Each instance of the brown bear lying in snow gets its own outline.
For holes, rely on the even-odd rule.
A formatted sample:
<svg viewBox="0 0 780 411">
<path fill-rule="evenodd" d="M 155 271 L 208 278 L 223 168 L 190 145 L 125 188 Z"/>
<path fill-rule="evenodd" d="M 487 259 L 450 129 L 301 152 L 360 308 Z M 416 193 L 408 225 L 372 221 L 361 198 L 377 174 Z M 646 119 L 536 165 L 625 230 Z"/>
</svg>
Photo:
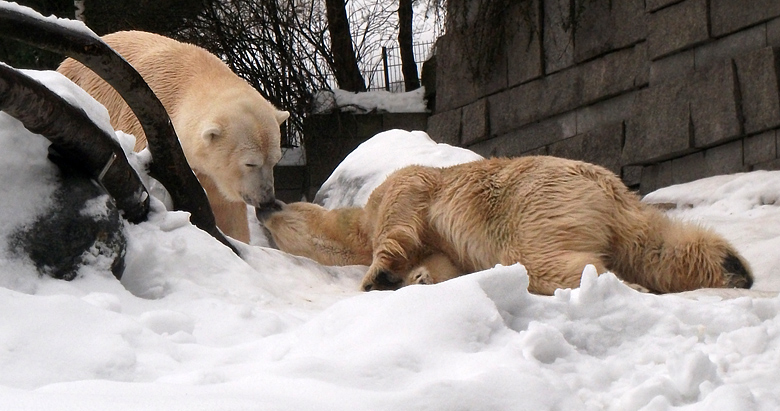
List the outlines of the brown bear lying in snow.
<svg viewBox="0 0 780 411">
<path fill-rule="evenodd" d="M 611 271 L 623 280 L 659 293 L 678 292 L 709 287 L 751 287 L 752 278 L 748 264 L 724 238 L 706 228 L 673 220 L 641 201 L 613 173 L 596 165 L 553 157 L 536 156 L 516 158 L 495 158 L 443 168 L 410 166 L 394 172 L 371 195 L 365 207 L 328 210 L 310 203 L 294 203 L 266 216 L 263 222 L 282 251 L 311 258 L 325 265 L 370 265 L 362 284 L 363 290 L 392 289 L 415 283 L 434 283 L 501 264 L 523 263 L 528 272 L 531 292 L 550 295 L 556 288 L 578 288 L 584 266 L 592 263 L 600 273 Z"/>
</svg>

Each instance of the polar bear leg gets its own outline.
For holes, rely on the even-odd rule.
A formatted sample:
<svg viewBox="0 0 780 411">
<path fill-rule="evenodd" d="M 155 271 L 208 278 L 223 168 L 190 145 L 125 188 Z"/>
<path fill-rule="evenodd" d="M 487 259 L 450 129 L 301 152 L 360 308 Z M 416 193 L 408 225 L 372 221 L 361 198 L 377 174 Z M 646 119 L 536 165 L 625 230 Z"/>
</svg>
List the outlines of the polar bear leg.
<svg viewBox="0 0 780 411">
<path fill-rule="evenodd" d="M 594 265 L 598 273 L 601 274 L 608 271 L 598 253 L 571 251 L 560 251 L 552 255 L 548 255 L 543 258 L 536 259 L 529 261 L 525 264 L 529 274 L 529 291 L 537 294 L 552 295 L 557 288 L 575 288 L 579 287 L 584 267 L 589 264 Z"/>
<path fill-rule="evenodd" d="M 361 285 L 362 289 L 366 291 L 377 289 L 397 289 L 405 284 L 409 273 L 427 253 L 423 240 L 430 229 L 427 219 L 432 180 L 416 169 L 404 169 L 390 178 L 376 190 L 366 207 L 367 219 L 374 221 L 373 237 L 373 261 Z"/>
</svg>

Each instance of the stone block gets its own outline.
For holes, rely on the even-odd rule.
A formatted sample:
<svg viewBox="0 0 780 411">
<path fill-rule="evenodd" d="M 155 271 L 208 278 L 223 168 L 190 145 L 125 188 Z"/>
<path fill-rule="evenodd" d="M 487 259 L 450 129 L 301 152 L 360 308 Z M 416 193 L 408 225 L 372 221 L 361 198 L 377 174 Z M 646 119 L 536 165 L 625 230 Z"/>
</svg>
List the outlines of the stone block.
<svg viewBox="0 0 780 411">
<path fill-rule="evenodd" d="M 722 175 L 745 171 L 742 160 L 743 158 L 742 141 L 736 141 L 731 143 L 726 144 L 678 158 L 672 160 L 672 180 L 673 184 L 680 184 L 715 175 Z"/>
<path fill-rule="evenodd" d="M 461 142 L 461 126 L 462 110 L 459 108 L 434 114 L 428 118 L 427 127 L 427 134 L 436 142 L 449 144 L 455 146 L 460 146 Z"/>
<path fill-rule="evenodd" d="M 588 104 L 638 88 L 647 84 L 649 75 L 646 56 L 646 47 L 644 42 L 634 47 L 611 53 L 579 66 L 582 79 L 582 104 Z"/>
<path fill-rule="evenodd" d="M 507 68 L 507 84 L 509 88 L 539 77 L 543 75 L 543 54 L 539 31 L 541 24 L 539 9 L 539 0 L 517 2 L 507 11 L 514 14 L 509 19 L 520 23 L 510 33 L 507 39 L 507 57 L 508 61 Z"/>
<path fill-rule="evenodd" d="M 358 131 L 359 116 L 346 113 L 334 113 L 326 115 L 311 115 L 304 121 L 305 145 L 308 154 L 307 161 L 307 167 L 312 186 L 318 187 L 327 179 L 338 164 L 352 151 L 369 137 L 360 137 Z"/>
<path fill-rule="evenodd" d="M 622 149 L 623 135 L 623 123 L 616 123 L 611 125 L 602 127 L 584 134 L 580 134 L 562 141 L 557 142 L 549 145 L 549 154 L 555 156 L 579 160 L 601 165 L 619 175 L 621 169 L 620 158 Z"/>
<path fill-rule="evenodd" d="M 580 108 L 576 110 L 577 120 L 577 133 L 582 134 L 608 124 L 622 122 L 631 116 L 640 93 L 639 91 L 633 91 L 591 105 Z"/>
<path fill-rule="evenodd" d="M 649 164 L 684 154 L 691 151 L 692 136 L 690 128 L 690 109 L 687 86 L 684 81 L 672 81 L 642 90 L 635 106 L 635 111 L 626 123 L 626 139 L 622 155 L 624 165 Z"/>
<path fill-rule="evenodd" d="M 699 151 L 682 157 L 673 159 L 672 162 L 672 184 L 679 184 L 688 182 L 703 178 L 707 176 L 707 166 L 703 151 Z"/>
<path fill-rule="evenodd" d="M 640 187 L 643 166 L 624 166 L 621 170 L 620 176 L 623 183 L 630 188 Z"/>
<path fill-rule="evenodd" d="M 674 52 L 690 48 L 709 39 L 707 0 L 688 0 L 657 11 L 649 15 L 648 45 L 650 58 L 654 60 Z"/>
<path fill-rule="evenodd" d="M 780 18 L 776 18 L 766 23 L 767 35 L 767 46 L 780 47 Z"/>
<path fill-rule="evenodd" d="M 754 165 L 770 161 L 777 158 L 777 141 L 776 130 L 771 130 L 763 133 L 745 138 L 743 147 L 744 153 L 744 165 Z"/>
<path fill-rule="evenodd" d="M 670 5 L 681 2 L 683 0 L 646 0 L 645 9 L 646 11 L 651 12 Z"/>
<path fill-rule="evenodd" d="M 422 130 L 427 130 L 427 125 L 428 113 L 386 113 L 382 115 L 382 120 L 383 130 L 401 129 L 409 131 Z"/>
<path fill-rule="evenodd" d="M 466 146 L 488 138 L 490 134 L 488 123 L 488 108 L 487 99 L 481 99 L 474 103 L 463 107 L 462 112 L 462 134 L 461 143 Z"/>
<path fill-rule="evenodd" d="M 550 155 L 548 148 L 548 146 L 544 146 L 530 151 L 519 154 L 522 156 L 543 156 Z"/>
<path fill-rule="evenodd" d="M 574 64 L 574 39 L 573 26 L 571 23 L 572 14 L 571 5 L 569 0 L 543 0 L 544 14 L 544 20 L 543 24 L 544 36 L 544 40 L 543 44 L 545 64 L 544 66 L 546 74 L 557 72 Z"/>
<path fill-rule="evenodd" d="M 341 117 L 351 116 L 356 120 L 356 136 L 359 138 L 368 139 L 383 131 L 383 115 L 379 114 L 373 114 L 353 115 L 344 113 Z"/>
<path fill-rule="evenodd" d="M 660 188 L 672 185 L 672 160 L 663 162 L 643 167 L 641 175 L 640 190 L 640 194 L 644 195 Z"/>
<path fill-rule="evenodd" d="M 710 176 L 730 174 L 746 171 L 743 161 L 743 142 L 740 140 L 708 149 L 704 153 L 706 165 L 706 176 Z"/>
<path fill-rule="evenodd" d="M 644 9 L 645 7 L 644 0 L 623 0 L 619 1 L 580 1 L 579 15 L 576 16 L 577 20 L 574 57 L 576 62 L 581 62 L 611 51 L 621 49 L 644 40 L 647 35 L 647 16 Z"/>
<path fill-rule="evenodd" d="M 780 170 L 780 159 L 776 159 L 750 166 L 749 169 L 750 171 L 759 170 L 775 171 Z"/>
<path fill-rule="evenodd" d="M 437 64 L 436 87 L 436 112 L 450 110 L 467 104 L 487 95 L 494 93 L 507 87 L 507 68 L 506 55 L 501 56 L 495 60 L 490 72 L 485 75 L 477 76 L 474 71 L 476 64 L 475 57 L 478 53 L 469 50 L 476 46 L 473 40 L 462 34 L 455 33 L 442 36 L 437 43 Z"/>
<path fill-rule="evenodd" d="M 490 126 L 491 133 L 495 135 L 505 134 L 531 123 L 557 115 L 576 108 L 581 101 L 582 79 L 576 67 L 553 74 L 493 95 L 488 97 Z"/>
<path fill-rule="evenodd" d="M 584 135 L 582 149 L 583 155 L 582 159 L 585 161 L 598 164 L 612 171 L 617 175 L 620 175 L 621 169 L 621 156 L 624 139 L 624 124 L 619 122 L 593 130 Z"/>
<path fill-rule="evenodd" d="M 292 202 L 301 201 L 302 197 L 307 194 L 307 190 L 309 181 L 307 167 L 305 166 L 278 166 L 274 168 L 274 189 L 276 198 L 287 203 Z"/>
<path fill-rule="evenodd" d="M 712 42 L 703 45 L 695 49 L 695 69 L 700 70 L 704 69 L 712 65 L 721 63 L 725 60 L 729 60 L 746 52 L 747 51 L 766 47 L 767 39 L 767 25 L 760 25 L 749 29 L 737 32 Z"/>
<path fill-rule="evenodd" d="M 693 125 L 694 147 L 705 147 L 724 142 L 735 138 L 742 133 L 740 117 L 738 105 L 739 93 L 733 64 L 728 60 L 703 71 L 696 72 L 692 79 L 691 89 L 691 119 Z"/>
<path fill-rule="evenodd" d="M 584 134 L 580 134 L 551 144 L 547 147 L 549 155 L 564 158 L 578 160 L 583 160 L 583 147 Z"/>
<path fill-rule="evenodd" d="M 768 47 L 763 49 L 757 50 L 735 58 L 737 71 L 742 98 L 742 110 L 744 118 L 744 130 L 748 135 L 780 126 L 780 97 L 778 75 L 778 49 Z"/>
<path fill-rule="evenodd" d="M 754 0 L 746 1 L 724 0 L 710 0 L 711 29 L 713 36 L 718 37 L 771 19 L 780 16 L 780 3 L 776 0 Z"/>
<path fill-rule="evenodd" d="M 576 132 L 576 115 L 572 112 L 550 118 L 498 136 L 469 146 L 468 148 L 484 156 L 517 156 L 561 140 L 574 136 Z M 492 114 L 493 108 L 492 102 L 490 106 Z"/>
<path fill-rule="evenodd" d="M 650 62 L 649 85 L 654 85 L 672 80 L 676 78 L 689 75 L 695 71 L 695 66 L 694 49 L 692 49 L 670 55 L 654 61 Z"/>
</svg>

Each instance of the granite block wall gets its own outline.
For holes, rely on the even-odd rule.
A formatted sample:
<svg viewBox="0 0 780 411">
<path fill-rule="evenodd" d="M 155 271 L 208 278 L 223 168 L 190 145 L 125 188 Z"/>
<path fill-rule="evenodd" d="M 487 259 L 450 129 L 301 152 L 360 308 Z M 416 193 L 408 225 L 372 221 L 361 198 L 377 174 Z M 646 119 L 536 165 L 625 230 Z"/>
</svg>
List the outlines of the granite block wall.
<svg viewBox="0 0 780 411">
<path fill-rule="evenodd" d="M 305 184 L 302 193 L 309 201 L 313 200 L 316 192 L 346 156 L 366 140 L 381 132 L 394 129 L 401 129 L 410 131 L 427 129 L 428 113 L 384 113 L 356 114 L 338 111 L 333 113 L 313 115 L 306 118 L 304 124 L 306 157 L 305 175 L 301 175 L 301 169 L 282 167 L 276 167 L 275 175 L 290 175 L 294 177 L 301 176 L 294 180 L 296 185 Z M 277 192 L 291 189 L 284 185 L 284 178 L 275 178 Z M 459 126 L 461 121 L 456 121 L 451 124 Z M 296 201 L 301 199 L 298 190 Z"/>
<path fill-rule="evenodd" d="M 509 3 L 503 23 L 512 25 L 490 71 L 475 78 L 468 62 L 470 53 L 468 33 L 450 29 L 437 43 L 436 109 L 428 121 L 428 133 L 437 141 L 463 146 L 486 156 L 508 156 L 548 154 L 596 162 L 618 173 L 628 185 L 644 193 L 666 186 L 711 175 L 763 169 L 780 169 L 777 145 L 780 126 L 780 0 L 524 0 Z M 473 10 L 488 0 L 449 0 L 450 14 L 467 4 Z"/>
</svg>

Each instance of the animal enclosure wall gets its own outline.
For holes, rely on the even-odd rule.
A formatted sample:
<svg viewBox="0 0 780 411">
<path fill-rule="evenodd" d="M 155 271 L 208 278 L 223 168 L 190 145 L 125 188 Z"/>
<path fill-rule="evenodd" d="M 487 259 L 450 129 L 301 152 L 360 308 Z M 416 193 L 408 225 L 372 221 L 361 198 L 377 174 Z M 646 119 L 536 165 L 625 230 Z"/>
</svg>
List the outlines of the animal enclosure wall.
<svg viewBox="0 0 780 411">
<path fill-rule="evenodd" d="M 737 1 L 733 0 L 449 0 L 447 34 L 437 42 L 436 111 L 428 120 L 428 132 L 435 140 L 469 148 L 485 156 L 507 156 L 546 154 L 590 161 L 614 170 L 628 185 L 643 192 L 712 175 L 780 167 L 777 148 L 780 128 L 780 81 L 778 71 L 780 36 L 780 2 L 776 0 Z"/>
<path fill-rule="evenodd" d="M 428 115 L 424 113 L 383 113 L 357 114 L 336 111 L 331 113 L 312 115 L 305 119 L 304 126 L 306 157 L 306 166 L 302 168 L 278 167 L 276 173 L 282 178 L 277 178 L 276 187 L 277 193 L 286 193 L 279 198 L 285 201 L 300 201 L 301 192 L 309 201 L 313 200 L 317 191 L 346 156 L 362 143 L 380 132 L 395 129 L 401 129 L 409 131 L 426 129 Z"/>
</svg>

